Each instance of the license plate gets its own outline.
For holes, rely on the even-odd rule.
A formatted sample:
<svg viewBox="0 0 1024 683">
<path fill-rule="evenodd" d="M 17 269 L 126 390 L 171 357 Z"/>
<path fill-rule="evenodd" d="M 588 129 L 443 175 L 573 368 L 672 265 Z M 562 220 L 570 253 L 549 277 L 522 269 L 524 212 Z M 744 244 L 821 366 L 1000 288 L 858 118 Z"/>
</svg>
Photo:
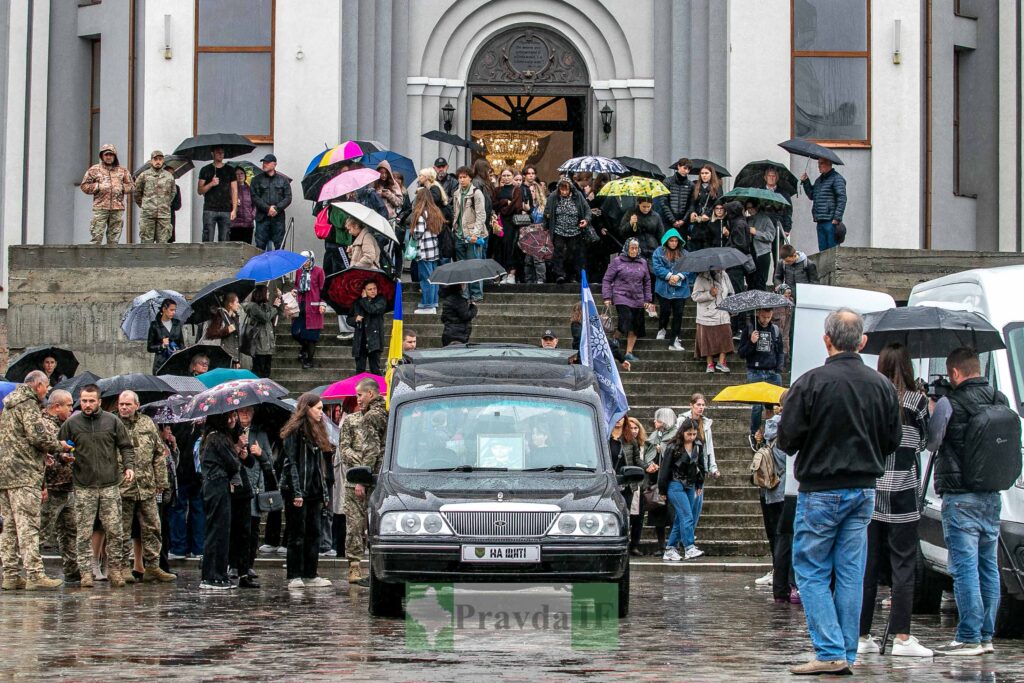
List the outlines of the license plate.
<svg viewBox="0 0 1024 683">
<path fill-rule="evenodd" d="M 540 562 L 540 545 L 515 545 L 511 546 L 497 545 L 462 545 L 462 562 L 519 563 Z"/>
</svg>

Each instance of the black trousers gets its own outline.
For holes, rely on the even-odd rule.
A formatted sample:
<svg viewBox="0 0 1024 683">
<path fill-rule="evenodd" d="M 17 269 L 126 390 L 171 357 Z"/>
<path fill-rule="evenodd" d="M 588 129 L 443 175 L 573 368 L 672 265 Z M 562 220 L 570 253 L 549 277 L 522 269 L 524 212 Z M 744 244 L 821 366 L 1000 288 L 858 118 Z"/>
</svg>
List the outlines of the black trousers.
<svg viewBox="0 0 1024 683">
<path fill-rule="evenodd" d="M 683 321 L 686 298 L 675 298 L 671 299 L 658 296 L 659 305 L 658 312 L 658 329 L 668 329 L 668 334 L 666 338 L 670 345 L 680 336 Z"/>
<path fill-rule="evenodd" d="M 270 378 L 273 356 L 272 354 L 258 354 L 253 356 L 252 357 L 252 372 L 261 378 Z"/>
<path fill-rule="evenodd" d="M 641 498 L 639 503 L 640 507 L 640 513 L 636 515 L 629 514 L 630 526 L 630 547 L 639 549 L 639 545 L 642 532 L 643 510 L 643 499 Z M 640 491 L 634 491 L 629 487 L 625 487 L 622 492 L 626 502 L 626 507 L 628 511 L 632 506 L 633 497 L 642 495 Z"/>
<path fill-rule="evenodd" d="M 369 352 L 355 357 L 355 372 L 358 374 L 366 372 L 368 360 L 371 375 L 382 375 L 380 363 L 381 353 L 379 350 L 374 352 Z"/>
<path fill-rule="evenodd" d="M 767 289 L 769 273 L 772 263 L 772 252 L 754 258 L 756 268 L 751 285 L 751 289 L 755 288 L 763 291 Z M 750 283 L 749 277 L 747 282 Z"/>
<path fill-rule="evenodd" d="M 228 581 L 227 572 L 230 546 L 231 516 L 231 500 L 228 481 L 223 479 L 219 480 L 206 479 L 203 484 L 203 497 L 205 516 L 205 534 L 202 564 L 202 581 Z"/>
<path fill-rule="evenodd" d="M 892 604 L 890 614 L 890 634 L 910 633 L 914 588 L 915 584 L 914 573 L 918 550 L 918 521 L 894 524 L 872 520 L 868 527 L 867 559 L 863 587 L 863 599 L 860 623 L 860 635 L 868 635 L 871 629 L 880 574 L 887 555 L 891 569 L 891 587 Z"/>
<path fill-rule="evenodd" d="M 288 530 L 287 561 L 287 579 L 301 578 L 306 579 L 316 578 L 318 565 L 321 530 L 321 511 L 323 507 L 323 500 L 304 498 L 302 507 L 296 507 L 290 497 L 285 500 L 286 525 Z"/>
<path fill-rule="evenodd" d="M 260 543 L 259 539 L 260 525 L 261 520 L 259 516 L 250 516 L 249 547 L 249 565 L 250 569 L 254 565 Z"/>
<path fill-rule="evenodd" d="M 159 558 L 159 565 L 162 570 L 169 572 L 170 570 L 168 559 L 168 553 L 170 545 L 170 526 L 168 523 L 168 513 L 170 506 L 167 502 L 161 502 L 158 507 L 161 525 L 161 532 L 162 540 Z M 164 498 L 169 494 L 165 491 Z"/>
<path fill-rule="evenodd" d="M 231 496 L 231 522 L 229 552 L 229 565 L 235 569 L 240 577 L 245 575 L 252 565 L 250 554 L 251 508 L 251 497 Z M 243 471 L 242 476 L 248 476 Z"/>
<path fill-rule="evenodd" d="M 283 513 L 280 511 L 267 512 L 264 541 L 268 545 L 278 547 L 282 545 L 281 531 L 282 529 L 282 517 Z"/>
<path fill-rule="evenodd" d="M 782 506 L 782 513 L 778 520 L 773 555 L 773 593 L 775 598 L 788 598 L 792 587 L 796 585 L 792 563 L 792 552 L 797 496 L 786 496 Z"/>
<path fill-rule="evenodd" d="M 346 533 L 346 520 L 344 514 L 333 514 L 333 521 L 332 529 L 333 537 L 333 548 L 339 555 L 343 555 L 345 551 Z"/>
<path fill-rule="evenodd" d="M 783 502 L 773 503 L 766 503 L 763 492 L 759 498 L 765 532 L 769 543 L 770 551 L 773 556 L 778 532 L 779 520 L 783 512 Z"/>
<path fill-rule="evenodd" d="M 553 235 L 553 246 L 554 254 L 549 265 L 556 279 L 580 281 L 580 271 L 583 266 L 583 251 L 582 236 L 572 237 L 562 237 L 558 235 Z"/>
</svg>

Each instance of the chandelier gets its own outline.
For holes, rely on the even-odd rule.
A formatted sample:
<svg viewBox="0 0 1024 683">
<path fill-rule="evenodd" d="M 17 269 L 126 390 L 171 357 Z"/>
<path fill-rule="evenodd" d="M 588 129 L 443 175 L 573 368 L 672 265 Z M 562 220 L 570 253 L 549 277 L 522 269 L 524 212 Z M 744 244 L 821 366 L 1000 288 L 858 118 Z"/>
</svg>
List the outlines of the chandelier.
<svg viewBox="0 0 1024 683">
<path fill-rule="evenodd" d="M 483 133 L 477 136 L 477 141 L 485 147 L 486 152 L 485 157 L 496 174 L 500 174 L 505 168 L 510 168 L 517 172 L 521 172 L 528 159 L 538 152 L 539 141 L 545 134 L 515 131 L 494 131 Z"/>
</svg>

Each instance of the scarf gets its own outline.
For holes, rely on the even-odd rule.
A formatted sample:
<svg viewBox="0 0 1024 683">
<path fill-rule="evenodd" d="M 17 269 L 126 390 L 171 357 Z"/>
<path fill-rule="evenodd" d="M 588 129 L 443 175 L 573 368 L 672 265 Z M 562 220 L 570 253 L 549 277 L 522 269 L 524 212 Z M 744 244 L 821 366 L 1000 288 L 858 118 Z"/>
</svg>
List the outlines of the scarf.
<svg viewBox="0 0 1024 683">
<path fill-rule="evenodd" d="M 310 291 L 311 283 L 311 276 L 312 266 L 308 267 L 303 267 L 300 274 L 299 281 L 297 285 L 297 289 L 299 293 L 306 293 Z"/>
</svg>

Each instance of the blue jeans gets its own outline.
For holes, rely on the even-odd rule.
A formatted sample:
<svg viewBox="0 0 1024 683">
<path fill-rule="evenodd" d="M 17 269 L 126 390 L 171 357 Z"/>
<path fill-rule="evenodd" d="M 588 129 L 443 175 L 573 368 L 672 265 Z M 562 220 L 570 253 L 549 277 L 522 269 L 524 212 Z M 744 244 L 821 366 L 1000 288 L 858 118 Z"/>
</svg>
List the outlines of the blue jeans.
<svg viewBox="0 0 1024 683">
<path fill-rule="evenodd" d="M 943 495 L 942 520 L 944 538 L 949 554 L 949 568 L 954 580 L 954 594 L 959 614 L 959 621 L 955 637 L 958 642 L 975 643 L 993 639 L 1000 594 L 1000 579 L 998 565 L 998 536 L 1000 528 L 1001 499 L 999 493 L 976 493 L 948 494 Z"/>
<path fill-rule="evenodd" d="M 429 278 L 435 269 L 439 264 L 439 260 L 427 261 L 417 260 L 416 262 L 421 290 L 421 296 L 420 307 L 425 308 L 436 308 L 438 304 L 438 286 L 430 283 Z"/>
<path fill-rule="evenodd" d="M 684 549 L 694 546 L 694 537 L 695 521 L 694 517 L 695 491 L 694 487 L 690 486 L 685 487 L 678 481 L 673 480 L 668 484 L 667 497 L 675 512 L 674 519 L 666 546 L 666 548 L 673 547 L 682 542 Z"/>
<path fill-rule="evenodd" d="M 274 217 L 264 214 L 257 213 L 255 220 L 255 228 L 254 241 L 257 248 L 265 250 L 270 250 L 282 248 L 286 230 L 284 213 L 279 213 Z"/>
<path fill-rule="evenodd" d="M 183 556 L 190 554 L 198 556 L 203 554 L 205 530 L 205 517 L 201 487 L 196 486 L 192 492 L 186 487 L 179 487 L 177 493 L 174 504 L 168 511 L 168 522 L 170 529 L 170 553 Z"/>
<path fill-rule="evenodd" d="M 781 376 L 778 372 L 771 370 L 757 370 L 747 369 L 747 378 L 749 382 L 754 382 L 763 381 L 778 386 L 783 386 Z M 760 426 L 763 413 L 763 404 L 757 403 L 752 405 L 751 414 L 750 433 L 755 434 Z"/>
<path fill-rule="evenodd" d="M 798 493 L 792 557 L 794 571 L 804 608 L 809 632 L 817 659 L 823 661 L 845 660 L 852 665 L 856 658 L 866 559 L 867 529 L 874 507 L 875 489 L 841 489 L 829 491 Z M 830 588 L 834 573 L 834 590 Z"/>
<path fill-rule="evenodd" d="M 482 259 L 484 256 L 484 244 L 479 241 L 473 244 L 456 239 L 456 260 Z M 482 282 L 475 282 L 468 285 L 466 290 L 468 297 L 474 301 L 483 301 L 483 289 Z"/>
<path fill-rule="evenodd" d="M 835 237 L 834 226 L 831 220 L 817 222 L 817 234 L 819 251 L 821 251 L 838 246 Z"/>
</svg>

